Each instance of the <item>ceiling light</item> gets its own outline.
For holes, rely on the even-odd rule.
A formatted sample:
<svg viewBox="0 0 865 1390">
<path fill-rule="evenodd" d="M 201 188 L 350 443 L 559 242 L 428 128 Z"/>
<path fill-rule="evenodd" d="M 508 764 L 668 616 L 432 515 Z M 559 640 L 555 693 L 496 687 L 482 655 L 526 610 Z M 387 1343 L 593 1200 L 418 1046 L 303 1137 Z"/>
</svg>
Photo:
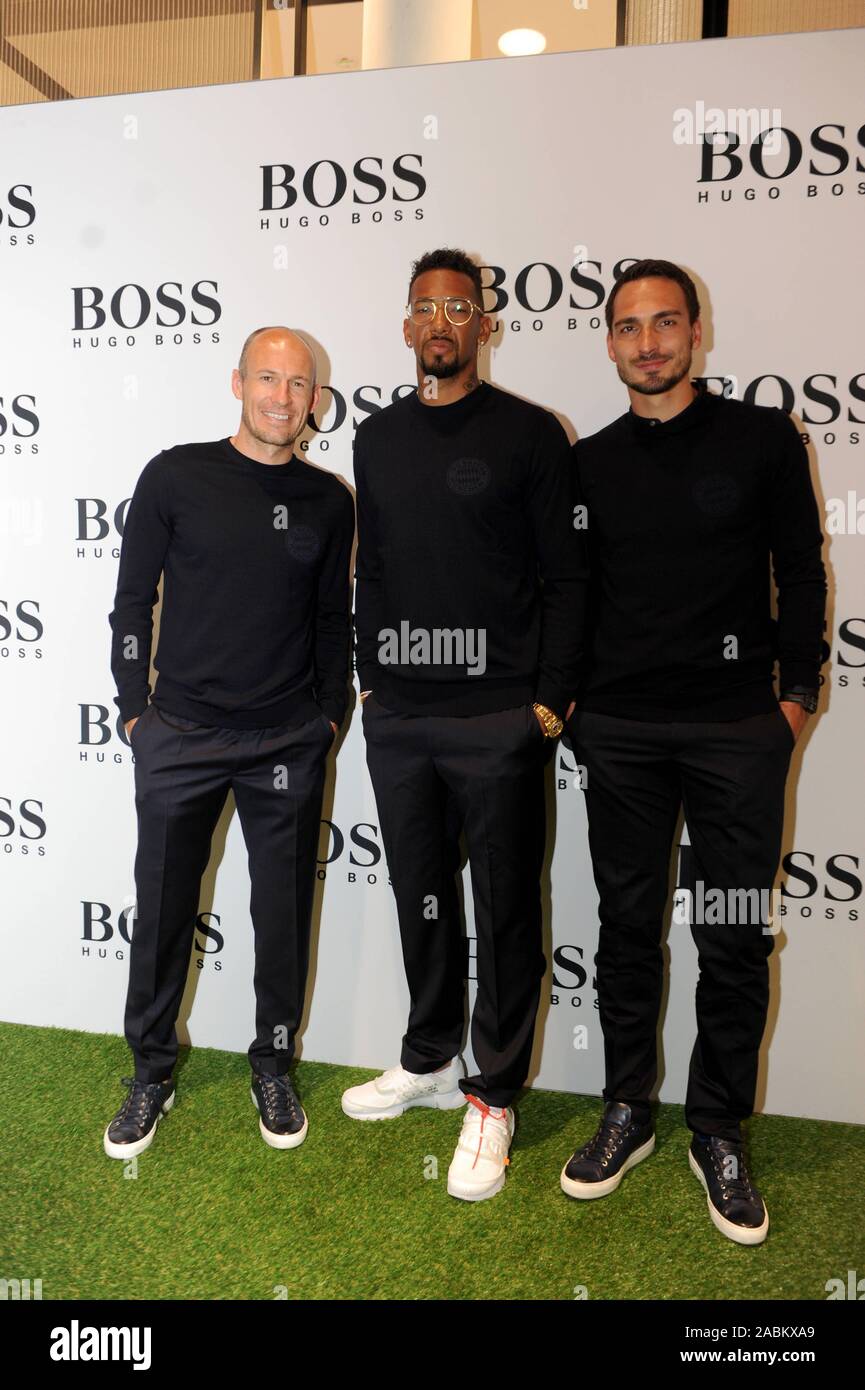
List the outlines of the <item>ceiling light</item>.
<svg viewBox="0 0 865 1390">
<path fill-rule="evenodd" d="M 499 37 L 498 44 L 499 49 L 505 56 L 521 56 L 540 53 L 546 48 L 546 37 L 537 30 L 529 29 L 514 29 L 504 33 Z"/>
</svg>

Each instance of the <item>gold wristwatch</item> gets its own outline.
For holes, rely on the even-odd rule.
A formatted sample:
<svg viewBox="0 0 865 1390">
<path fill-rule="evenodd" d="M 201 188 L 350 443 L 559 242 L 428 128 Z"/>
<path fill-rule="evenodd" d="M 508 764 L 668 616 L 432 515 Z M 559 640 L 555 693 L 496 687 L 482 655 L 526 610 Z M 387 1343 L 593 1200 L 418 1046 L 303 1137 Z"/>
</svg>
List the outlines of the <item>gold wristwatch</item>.
<svg viewBox="0 0 865 1390">
<path fill-rule="evenodd" d="M 543 723 L 545 737 L 556 738 L 562 733 L 564 726 L 563 721 L 545 705 L 535 702 L 532 707 Z"/>
</svg>

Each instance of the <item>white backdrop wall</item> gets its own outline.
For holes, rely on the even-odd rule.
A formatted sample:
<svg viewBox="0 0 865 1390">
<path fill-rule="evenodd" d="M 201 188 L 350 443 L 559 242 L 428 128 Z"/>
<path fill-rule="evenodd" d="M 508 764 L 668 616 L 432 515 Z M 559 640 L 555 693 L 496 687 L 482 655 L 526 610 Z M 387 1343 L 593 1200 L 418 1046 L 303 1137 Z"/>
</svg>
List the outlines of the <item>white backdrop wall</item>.
<svg viewBox="0 0 865 1390">
<path fill-rule="evenodd" d="M 865 442 L 865 360 L 862 355 L 862 222 L 865 205 L 865 30 L 665 46 L 174 91 L 0 110 L 0 264 L 4 296 L 0 358 L 0 475 L 2 482 L 0 861 L 3 894 L 0 1017 L 18 1022 L 122 1033 L 135 848 L 132 758 L 113 701 L 108 629 L 125 507 L 143 464 L 164 446 L 233 433 L 239 412 L 228 383 L 244 335 L 257 324 L 299 325 L 318 342 L 325 390 L 306 457 L 351 482 L 355 425 L 414 379 L 400 329 L 410 261 L 437 244 L 461 245 L 481 260 L 498 326 L 482 366 L 491 380 L 556 410 L 572 437 L 596 431 L 628 405 L 604 347 L 603 304 L 621 261 L 659 255 L 686 265 L 701 286 L 706 333 L 697 373 L 734 380 L 738 395 L 788 408 L 808 437 L 816 487 L 830 520 L 826 554 L 833 574 L 823 712 L 793 757 L 781 880 L 784 910 L 772 960 L 773 1001 L 760 1070 L 760 1110 L 865 1122 L 862 905 L 865 612 L 861 582 L 864 517 L 856 519 Z M 378 1067 L 396 1061 L 407 1005 L 395 918 L 356 712 L 331 763 L 323 829 L 313 968 L 302 1056 Z M 564 746 L 551 772 L 546 954 L 552 966 L 538 1028 L 533 1084 L 598 1094 L 604 1057 L 591 974 L 598 925 L 581 796 Z M 180 1032 L 196 1045 L 245 1050 L 253 1032 L 252 946 L 246 854 L 236 819 L 223 817 L 206 877 Z M 664 1012 L 661 1099 L 682 1102 L 694 1028 L 695 953 L 687 926 L 673 921 L 668 938 L 672 972 Z M 772 156 L 744 136 L 737 152 L 680 139 L 702 108 L 763 111 L 784 131 Z"/>
</svg>

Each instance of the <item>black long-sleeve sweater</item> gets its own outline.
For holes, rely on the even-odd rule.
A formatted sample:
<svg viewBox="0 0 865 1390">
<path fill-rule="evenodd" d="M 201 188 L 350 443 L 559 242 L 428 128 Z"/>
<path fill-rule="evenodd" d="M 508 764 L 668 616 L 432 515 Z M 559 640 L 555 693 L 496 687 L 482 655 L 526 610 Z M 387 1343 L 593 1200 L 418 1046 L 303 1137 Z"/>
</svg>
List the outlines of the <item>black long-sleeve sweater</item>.
<svg viewBox="0 0 865 1390">
<path fill-rule="evenodd" d="M 265 465 L 245 456 L 225 440 L 177 446 L 152 458 L 139 477 L 126 517 L 114 609 L 109 618 L 113 633 L 111 664 L 118 691 L 117 704 L 124 722 L 140 714 L 148 703 L 153 611 L 161 573 L 164 579 L 153 703 L 181 716 L 209 725 L 248 729 L 308 721 L 319 709 L 339 725 L 345 714 L 350 663 L 350 560 L 354 529 L 352 494 L 336 477 L 295 458 L 282 465 Z"/>
<path fill-rule="evenodd" d="M 574 448 L 579 502 L 586 507 L 591 571 L 587 652 L 578 705 L 597 712 L 646 720 L 731 720 L 770 710 L 775 702 L 772 680 L 776 658 L 780 668 L 779 690 L 818 687 L 826 591 L 820 524 L 805 448 L 790 418 L 779 409 L 746 404 L 701 390 L 689 406 L 665 423 L 628 413 Z M 770 616 L 770 557 L 777 593 L 778 622 Z"/>
<path fill-rule="evenodd" d="M 355 447 L 358 523 L 356 610 L 357 664 L 362 688 L 374 688 L 385 706 L 407 712 L 461 715 L 495 711 L 536 700 L 563 716 L 575 690 L 587 574 L 583 536 L 573 528 L 569 449 L 565 433 L 552 413 L 484 383 L 459 401 L 439 407 L 422 403 L 415 392 L 366 419 L 357 430 Z M 456 634 L 439 641 L 435 633 Z"/>
</svg>

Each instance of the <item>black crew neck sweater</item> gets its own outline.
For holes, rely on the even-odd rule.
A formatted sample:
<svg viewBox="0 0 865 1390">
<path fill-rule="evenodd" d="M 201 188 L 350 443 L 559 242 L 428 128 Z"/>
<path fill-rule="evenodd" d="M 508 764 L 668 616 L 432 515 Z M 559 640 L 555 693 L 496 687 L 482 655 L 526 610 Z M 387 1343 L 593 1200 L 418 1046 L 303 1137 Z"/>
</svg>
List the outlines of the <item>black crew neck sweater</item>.
<svg viewBox="0 0 865 1390">
<path fill-rule="evenodd" d="M 496 711 L 536 700 L 563 716 L 575 690 L 587 574 L 583 537 L 573 527 L 569 448 L 564 430 L 551 413 L 484 382 L 464 398 L 442 407 L 424 404 L 414 392 L 366 419 L 358 428 L 355 445 L 358 527 L 356 608 L 357 664 L 362 689 L 374 689 L 383 705 L 403 712 L 463 715 Z"/>
<path fill-rule="evenodd" d="M 588 710 L 639 719 L 670 721 L 733 720 L 770 710 L 776 701 L 772 683 L 775 660 L 780 664 L 780 692 L 795 686 L 818 689 L 826 592 L 820 524 L 805 448 L 792 421 L 782 410 L 720 397 L 701 389 L 689 406 L 665 423 L 627 412 L 608 427 L 574 446 L 578 499 L 586 508 L 591 573 L 587 649 L 578 704 Z M 770 556 L 777 592 L 778 622 L 771 617 Z"/>
<path fill-rule="evenodd" d="M 355 512 L 349 490 L 334 476 L 293 457 L 287 464 L 269 465 L 252 460 L 226 440 L 188 444 L 163 451 L 147 464 L 137 482 L 125 522 L 114 608 L 109 618 L 113 634 L 111 664 L 118 691 L 116 702 L 124 722 L 141 713 L 148 703 L 153 611 L 161 573 L 164 579 L 153 701 L 158 707 L 204 724 L 245 730 L 306 721 L 319 709 L 339 725 L 345 715 L 350 659 L 350 561 Z"/>
</svg>

